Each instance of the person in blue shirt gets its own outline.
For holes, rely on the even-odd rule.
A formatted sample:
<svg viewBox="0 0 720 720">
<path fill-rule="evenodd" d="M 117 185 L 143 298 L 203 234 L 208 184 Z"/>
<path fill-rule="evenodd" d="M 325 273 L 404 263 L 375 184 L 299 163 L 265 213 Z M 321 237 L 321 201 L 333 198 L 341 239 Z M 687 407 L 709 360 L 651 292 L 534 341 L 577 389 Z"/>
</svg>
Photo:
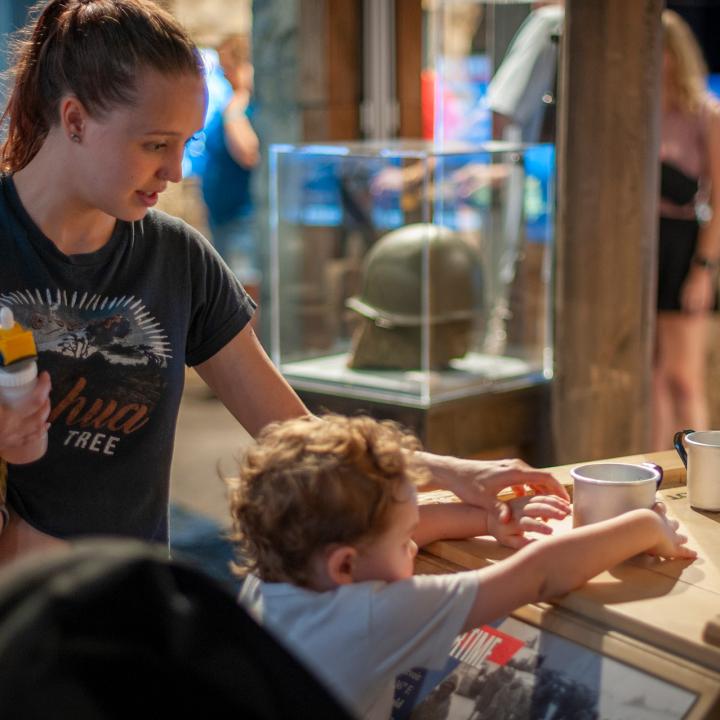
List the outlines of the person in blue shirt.
<svg viewBox="0 0 720 720">
<path fill-rule="evenodd" d="M 229 99 L 210 113 L 205 126 L 205 159 L 201 180 L 203 197 L 207 210 L 209 227 L 213 244 L 225 261 L 239 276 L 257 272 L 258 267 L 256 247 L 253 231 L 253 206 L 250 184 L 252 170 L 259 162 L 259 144 L 257 136 L 250 122 L 253 79 L 249 41 L 246 35 L 230 35 L 218 46 L 218 59 L 224 75 L 232 89 Z"/>
</svg>

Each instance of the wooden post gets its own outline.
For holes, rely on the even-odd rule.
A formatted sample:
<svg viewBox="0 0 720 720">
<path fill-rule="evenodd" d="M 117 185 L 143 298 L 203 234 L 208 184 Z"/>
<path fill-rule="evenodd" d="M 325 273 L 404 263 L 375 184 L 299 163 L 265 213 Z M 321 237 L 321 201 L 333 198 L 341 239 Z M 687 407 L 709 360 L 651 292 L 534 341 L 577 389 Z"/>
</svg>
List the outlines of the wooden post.
<svg viewBox="0 0 720 720">
<path fill-rule="evenodd" d="M 656 278 L 656 242 L 662 38 L 660 20 L 663 0 L 567 0 L 563 51 L 558 139 L 558 199 L 555 336 L 556 375 L 553 384 L 553 431 L 557 463 L 638 453 L 649 448 L 651 369 Z"/>
<path fill-rule="evenodd" d="M 400 117 L 399 138 L 422 138 L 422 120 L 421 87 L 423 30 L 423 13 L 421 0 L 396 0 L 396 18 L 395 22 L 396 32 L 396 83 Z"/>
<path fill-rule="evenodd" d="M 359 109 L 361 98 L 362 66 L 362 8 L 359 0 L 300 0 L 298 45 L 300 71 L 297 91 L 302 117 L 303 141 L 318 141 L 349 140 L 359 137 Z"/>
</svg>

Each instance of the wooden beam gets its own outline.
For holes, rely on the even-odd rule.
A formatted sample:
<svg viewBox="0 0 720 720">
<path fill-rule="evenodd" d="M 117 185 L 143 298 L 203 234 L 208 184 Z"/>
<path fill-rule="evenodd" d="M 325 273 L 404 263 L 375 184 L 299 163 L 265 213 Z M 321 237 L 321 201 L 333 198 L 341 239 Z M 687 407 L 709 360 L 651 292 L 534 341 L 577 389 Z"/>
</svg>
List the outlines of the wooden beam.
<svg viewBox="0 0 720 720">
<path fill-rule="evenodd" d="M 362 64 L 362 8 L 360 0 L 300 0 L 298 44 L 300 68 L 300 85 L 297 90 L 302 119 L 302 141 L 326 141 L 355 139 L 359 137 L 359 109 L 361 98 Z"/>
<path fill-rule="evenodd" d="M 649 447 L 651 366 L 656 274 L 656 242 L 660 116 L 661 24 L 662 0 L 567 0 L 563 43 L 558 138 L 558 199 L 555 337 L 556 372 L 553 387 L 553 433 L 557 463 L 644 452 Z"/>
<path fill-rule="evenodd" d="M 400 126 L 398 136 L 402 138 L 422 138 L 422 129 L 421 84 L 423 32 L 423 13 L 421 0 L 396 0 L 396 79 Z"/>
</svg>

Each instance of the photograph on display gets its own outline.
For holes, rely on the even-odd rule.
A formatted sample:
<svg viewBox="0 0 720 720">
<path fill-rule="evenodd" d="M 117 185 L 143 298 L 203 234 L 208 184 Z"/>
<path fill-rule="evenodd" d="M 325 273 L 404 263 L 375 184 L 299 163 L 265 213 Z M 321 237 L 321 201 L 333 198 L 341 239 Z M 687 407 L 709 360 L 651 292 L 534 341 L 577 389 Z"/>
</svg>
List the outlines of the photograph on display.
<svg viewBox="0 0 720 720">
<path fill-rule="evenodd" d="M 398 677 L 396 684 L 393 720 L 590 720 L 673 720 L 684 718 L 698 699 L 695 693 L 537 627 L 511 617 L 500 622 L 494 627 L 484 626 L 457 637 L 443 671 L 416 670 Z"/>
</svg>

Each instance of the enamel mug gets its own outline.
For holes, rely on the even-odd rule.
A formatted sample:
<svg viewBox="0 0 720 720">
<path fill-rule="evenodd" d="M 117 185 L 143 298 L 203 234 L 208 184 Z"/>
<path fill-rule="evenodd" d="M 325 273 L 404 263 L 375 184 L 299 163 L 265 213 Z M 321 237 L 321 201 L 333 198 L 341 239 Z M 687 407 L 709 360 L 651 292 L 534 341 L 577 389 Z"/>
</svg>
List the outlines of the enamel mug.
<svg viewBox="0 0 720 720">
<path fill-rule="evenodd" d="M 720 511 L 720 431 L 702 431 L 698 432 L 688 429 L 676 433 L 674 437 L 674 446 L 687 470 L 687 485 L 688 499 L 691 506 L 697 509 L 716 512 Z"/>
<path fill-rule="evenodd" d="M 661 467 L 652 463 L 633 464 L 625 463 L 597 462 L 574 467 L 570 472 L 573 479 L 573 526 L 577 527 L 612 518 L 630 510 L 653 507 L 656 499 L 656 492 L 662 482 L 663 472 Z"/>
</svg>

